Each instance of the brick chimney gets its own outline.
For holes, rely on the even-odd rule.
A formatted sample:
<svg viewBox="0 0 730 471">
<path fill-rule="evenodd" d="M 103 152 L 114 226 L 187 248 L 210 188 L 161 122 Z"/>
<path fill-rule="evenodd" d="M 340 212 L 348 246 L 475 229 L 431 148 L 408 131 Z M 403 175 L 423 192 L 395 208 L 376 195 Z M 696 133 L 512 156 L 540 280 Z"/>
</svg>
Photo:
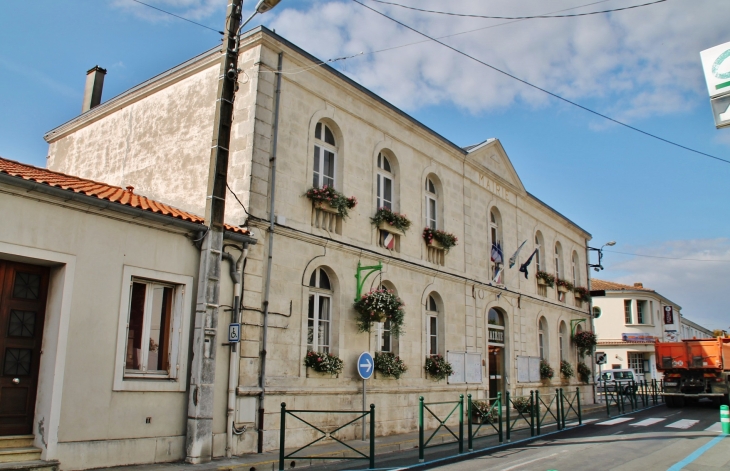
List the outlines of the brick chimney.
<svg viewBox="0 0 730 471">
<path fill-rule="evenodd" d="M 101 101 L 104 78 L 107 72 L 106 69 L 101 68 L 97 65 L 88 71 L 86 81 L 82 106 L 82 113 L 83 113 L 99 105 Z"/>
<path fill-rule="evenodd" d="M 643 288 L 643 283 L 639 282 L 635 282 L 634 285 L 635 288 Z"/>
</svg>

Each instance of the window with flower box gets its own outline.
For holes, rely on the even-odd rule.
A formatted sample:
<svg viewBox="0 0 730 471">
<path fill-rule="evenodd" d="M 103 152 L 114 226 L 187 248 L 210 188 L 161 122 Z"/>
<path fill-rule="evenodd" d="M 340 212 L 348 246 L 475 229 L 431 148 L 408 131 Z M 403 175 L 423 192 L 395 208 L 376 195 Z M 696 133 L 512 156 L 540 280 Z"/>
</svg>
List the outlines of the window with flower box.
<svg viewBox="0 0 730 471">
<path fill-rule="evenodd" d="M 312 351 L 326 353 L 330 353 L 331 341 L 332 303 L 333 291 L 329 277 L 322 267 L 315 269 L 310 278 L 309 287 L 308 314 L 307 335 L 307 349 Z"/>
</svg>

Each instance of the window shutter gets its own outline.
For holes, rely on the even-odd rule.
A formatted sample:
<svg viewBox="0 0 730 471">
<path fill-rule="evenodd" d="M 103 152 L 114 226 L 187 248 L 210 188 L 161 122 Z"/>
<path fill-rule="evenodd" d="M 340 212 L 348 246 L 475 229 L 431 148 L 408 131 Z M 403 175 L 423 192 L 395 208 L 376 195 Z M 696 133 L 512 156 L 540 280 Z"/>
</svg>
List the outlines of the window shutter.
<svg viewBox="0 0 730 471">
<path fill-rule="evenodd" d="M 175 294 L 173 306 L 170 339 L 169 367 L 170 369 L 169 374 L 170 378 L 178 378 L 178 376 L 180 365 L 180 341 L 182 329 L 182 316 L 184 293 L 184 288 L 180 287 L 175 290 Z"/>
</svg>

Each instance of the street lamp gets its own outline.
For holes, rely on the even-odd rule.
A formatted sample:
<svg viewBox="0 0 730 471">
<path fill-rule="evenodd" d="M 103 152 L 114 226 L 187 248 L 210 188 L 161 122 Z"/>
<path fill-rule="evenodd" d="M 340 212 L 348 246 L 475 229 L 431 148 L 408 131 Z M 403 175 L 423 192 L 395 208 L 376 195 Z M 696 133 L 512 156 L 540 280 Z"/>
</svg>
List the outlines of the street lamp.
<svg viewBox="0 0 730 471">
<path fill-rule="evenodd" d="M 597 272 L 604 269 L 601 263 L 603 254 L 602 255 L 602 251 L 605 246 L 613 246 L 617 243 L 614 241 L 609 241 L 599 248 L 587 247 L 588 250 L 596 251 L 598 254 L 598 264 L 588 264 L 589 267 L 593 268 Z"/>
<path fill-rule="evenodd" d="M 235 52 L 237 53 L 239 49 L 241 31 L 246 24 L 251 21 L 255 15 L 260 13 L 264 13 L 274 8 L 281 0 L 259 0 L 255 8 L 253 13 L 244 21 L 240 25 L 236 34 L 236 41 Z"/>
</svg>

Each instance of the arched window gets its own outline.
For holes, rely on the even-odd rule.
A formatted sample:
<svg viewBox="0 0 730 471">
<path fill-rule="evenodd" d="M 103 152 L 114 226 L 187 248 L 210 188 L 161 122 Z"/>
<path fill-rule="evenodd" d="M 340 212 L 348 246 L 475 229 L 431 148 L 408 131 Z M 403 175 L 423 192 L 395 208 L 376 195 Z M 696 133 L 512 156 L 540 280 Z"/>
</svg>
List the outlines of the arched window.
<svg viewBox="0 0 730 471">
<path fill-rule="evenodd" d="M 309 288 L 307 348 L 308 350 L 326 353 L 330 351 L 331 339 L 331 308 L 333 292 L 329 276 L 323 268 L 317 268 L 310 277 Z"/>
<path fill-rule="evenodd" d="M 549 352 L 549 346 L 548 325 L 545 317 L 541 317 L 539 321 L 538 328 L 538 341 L 539 355 L 541 359 L 547 361 Z"/>
<path fill-rule="evenodd" d="M 504 338 L 505 326 L 502 314 L 497 310 L 491 307 L 488 312 L 488 340 L 489 344 L 502 345 L 504 344 Z"/>
<path fill-rule="evenodd" d="M 601 317 L 602 312 L 600 307 L 596 306 L 594 306 L 592 311 L 593 315 L 594 318 L 597 319 Z"/>
<path fill-rule="evenodd" d="M 580 273 L 580 264 L 578 255 L 576 251 L 573 251 L 571 262 L 572 278 L 573 285 L 576 287 L 581 286 Z"/>
<path fill-rule="evenodd" d="M 567 340 L 567 328 L 565 322 L 561 321 L 559 329 L 559 348 L 560 362 L 565 360 L 564 350 Z"/>
<path fill-rule="evenodd" d="M 563 275 L 562 264 L 562 248 L 560 243 L 556 241 L 555 245 L 554 252 L 555 274 L 557 279 L 562 279 Z"/>
<path fill-rule="evenodd" d="M 499 212 L 496 208 L 492 208 L 489 213 L 490 243 L 491 241 L 490 252 L 490 259 L 493 264 L 491 276 L 494 282 L 498 283 L 502 283 L 502 273 L 501 273 L 504 262 L 501 244 L 501 216 Z"/>
<path fill-rule="evenodd" d="M 337 145 L 335 140 L 335 136 L 331 128 L 323 122 L 316 123 L 315 132 L 313 182 L 314 187 L 335 187 L 335 166 L 337 150 Z"/>
<path fill-rule="evenodd" d="M 543 238 L 541 232 L 538 230 L 535 234 L 535 249 L 538 251 L 535 253 L 536 271 L 545 271 L 545 267 L 543 267 L 542 257 L 543 243 Z"/>
<path fill-rule="evenodd" d="M 426 226 L 432 229 L 438 229 L 438 200 L 437 187 L 432 178 L 428 177 L 425 183 L 425 195 L 426 217 Z"/>
<path fill-rule="evenodd" d="M 432 294 L 427 297 L 426 308 L 426 326 L 427 330 L 426 334 L 427 338 L 427 355 L 437 355 L 439 352 L 439 312 L 436 300 Z"/>
<path fill-rule="evenodd" d="M 378 351 L 391 353 L 395 351 L 394 344 L 394 340 L 392 336 L 392 325 L 390 320 L 385 320 L 387 321 L 377 323 L 377 347 Z M 381 289 L 393 292 L 395 294 L 397 294 L 396 290 L 391 286 L 383 284 L 379 287 Z"/>
<path fill-rule="evenodd" d="M 393 210 L 394 194 L 394 180 L 393 169 L 389 158 L 382 152 L 378 154 L 377 161 L 378 170 L 376 176 L 377 184 L 376 192 L 377 198 L 376 208 L 385 208 Z"/>
</svg>

